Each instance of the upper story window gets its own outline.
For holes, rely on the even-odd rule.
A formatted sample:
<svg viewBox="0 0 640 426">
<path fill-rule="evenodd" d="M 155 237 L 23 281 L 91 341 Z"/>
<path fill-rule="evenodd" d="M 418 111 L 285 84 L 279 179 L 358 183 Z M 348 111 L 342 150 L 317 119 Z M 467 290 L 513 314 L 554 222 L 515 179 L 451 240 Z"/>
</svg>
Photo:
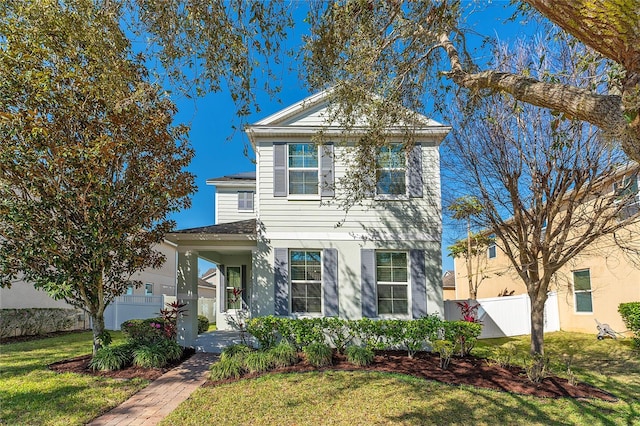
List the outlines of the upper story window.
<svg viewBox="0 0 640 426">
<path fill-rule="evenodd" d="M 318 149 L 314 144 L 300 143 L 288 144 L 288 184 L 289 194 L 304 195 L 317 195 L 319 190 L 319 184 Z"/>
<path fill-rule="evenodd" d="M 617 201 L 618 202 L 624 201 L 624 203 L 619 214 L 620 219 L 623 220 L 628 218 L 636 214 L 640 208 L 640 201 L 638 179 L 638 174 L 636 173 L 626 177 L 619 182 L 614 183 L 614 189 Z"/>
<path fill-rule="evenodd" d="M 146 283 L 145 286 L 145 295 L 149 295 L 147 296 L 153 295 L 153 283 Z"/>
<path fill-rule="evenodd" d="M 408 272 L 408 257 L 406 252 L 392 252 L 382 251 L 376 253 L 376 273 L 378 314 L 383 315 L 387 314 L 394 315 L 405 315 L 409 313 L 408 292 L 408 281 L 409 277 Z"/>
<path fill-rule="evenodd" d="M 491 241 L 487 247 L 487 255 L 489 259 L 493 259 L 497 257 L 497 247 L 495 241 L 495 235 L 492 235 L 489 237 Z"/>
<path fill-rule="evenodd" d="M 254 191 L 238 191 L 238 211 L 243 211 L 254 212 Z"/>
<path fill-rule="evenodd" d="M 390 195 L 395 196 L 402 195 L 406 195 L 407 189 L 407 162 L 405 153 L 402 144 L 397 143 L 382 147 L 379 151 L 376 160 L 376 195 Z"/>
</svg>

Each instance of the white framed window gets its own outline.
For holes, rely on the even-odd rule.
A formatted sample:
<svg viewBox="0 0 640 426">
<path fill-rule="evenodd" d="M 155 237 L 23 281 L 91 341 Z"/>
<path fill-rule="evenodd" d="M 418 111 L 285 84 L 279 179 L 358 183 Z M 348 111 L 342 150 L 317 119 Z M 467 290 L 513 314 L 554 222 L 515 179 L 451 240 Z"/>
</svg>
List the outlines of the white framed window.
<svg viewBox="0 0 640 426">
<path fill-rule="evenodd" d="M 242 268 L 239 266 L 226 266 L 226 310 L 233 310 L 242 309 Z"/>
<path fill-rule="evenodd" d="M 238 191 L 237 196 L 238 194 L 238 211 L 243 211 L 254 212 L 254 191 Z"/>
<path fill-rule="evenodd" d="M 126 291 L 125 295 L 133 295 L 134 293 L 134 286 L 132 285 L 128 285 Z"/>
<path fill-rule="evenodd" d="M 580 313 L 593 313 L 592 294 L 592 290 L 590 276 L 590 270 L 588 269 L 573 271 L 573 282 L 574 292 L 575 312 Z"/>
<path fill-rule="evenodd" d="M 376 251 L 376 274 L 377 296 L 377 307 L 378 315 L 407 315 L 409 312 L 409 285 L 408 262 L 408 252 Z"/>
<path fill-rule="evenodd" d="M 487 256 L 489 259 L 493 259 L 497 257 L 497 247 L 495 241 L 495 235 L 490 235 L 491 242 L 487 247 Z"/>
<path fill-rule="evenodd" d="M 380 148 L 376 160 L 376 195 L 380 196 L 404 196 L 407 192 L 407 164 L 406 155 L 402 145 L 403 144 L 395 143 Z"/>
<path fill-rule="evenodd" d="M 146 296 L 150 296 L 153 295 L 153 283 L 145 283 L 145 294 Z"/>
<path fill-rule="evenodd" d="M 321 251 L 317 250 L 290 250 L 290 270 L 291 302 L 291 312 L 297 314 L 318 314 L 322 312 L 322 264 Z"/>
<path fill-rule="evenodd" d="M 288 167 L 288 194 L 293 195 L 319 195 L 319 172 L 318 149 L 316 145 L 312 143 L 293 143 L 288 145 L 287 163 Z"/>
<path fill-rule="evenodd" d="M 639 189 L 638 174 L 634 173 L 633 175 L 627 176 L 619 182 L 614 183 L 614 190 L 616 198 L 616 203 L 625 202 L 619 213 L 619 219 L 622 220 L 626 219 L 636 214 L 640 208 L 640 198 Z"/>
</svg>

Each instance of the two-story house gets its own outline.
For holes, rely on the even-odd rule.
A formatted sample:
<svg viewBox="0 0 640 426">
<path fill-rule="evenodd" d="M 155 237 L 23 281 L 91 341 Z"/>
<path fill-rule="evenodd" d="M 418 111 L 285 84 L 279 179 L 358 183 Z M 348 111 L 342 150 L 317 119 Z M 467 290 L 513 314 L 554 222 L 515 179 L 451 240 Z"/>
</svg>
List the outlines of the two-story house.
<svg viewBox="0 0 640 426">
<path fill-rule="evenodd" d="M 345 137 L 343 130 L 329 125 L 327 121 L 328 93 L 323 92 L 299 102 L 247 127 L 246 131 L 256 156 L 256 171 L 211 179 L 206 182 L 216 186 L 216 225 L 170 233 L 166 238 L 178 245 L 178 298 L 189 303 L 197 298 L 197 257 L 204 258 L 219 265 L 220 283 L 217 291 L 218 309 L 217 324 L 219 329 L 230 328 L 228 318 L 243 307 L 252 316 L 274 315 L 295 317 L 334 316 L 345 318 L 416 318 L 431 314 L 442 315 L 443 305 L 441 278 L 441 225 L 439 144 L 451 129 L 422 116 L 410 149 L 403 149 L 404 129 L 390 127 L 385 138 L 389 141 L 377 156 L 375 193 L 346 212 L 332 201 L 341 196 L 340 178 L 347 172 L 346 153 L 359 133 L 354 129 Z M 190 344 L 194 340 L 192 314 L 181 326 L 183 343 Z M 311 139 L 321 129 L 327 142 L 315 145 Z M 233 296 L 239 292 L 242 300 Z"/>
</svg>

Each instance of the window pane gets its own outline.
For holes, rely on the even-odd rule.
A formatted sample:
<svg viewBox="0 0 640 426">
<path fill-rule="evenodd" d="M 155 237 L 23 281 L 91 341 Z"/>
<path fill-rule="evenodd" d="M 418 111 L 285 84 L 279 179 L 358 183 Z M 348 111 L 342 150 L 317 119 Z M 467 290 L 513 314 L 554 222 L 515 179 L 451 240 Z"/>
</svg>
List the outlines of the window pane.
<svg viewBox="0 0 640 426">
<path fill-rule="evenodd" d="M 310 297 L 321 297 L 321 284 L 319 283 L 309 283 L 311 284 L 307 284 L 307 296 Z"/>
<path fill-rule="evenodd" d="M 393 312 L 392 306 L 392 301 L 390 300 L 380 300 L 379 298 L 378 303 L 378 314 L 392 314 Z"/>
<path fill-rule="evenodd" d="M 590 277 L 589 269 L 582 271 L 574 271 L 573 276 L 574 274 L 574 291 L 586 291 L 591 290 Z"/>
<path fill-rule="evenodd" d="M 289 194 L 318 194 L 318 174 L 317 170 L 309 171 L 295 171 L 291 170 L 289 173 Z"/>
<path fill-rule="evenodd" d="M 389 252 L 378 252 L 377 251 L 376 256 L 377 265 L 382 266 L 382 265 L 386 266 L 390 266 L 391 264 L 391 253 Z"/>
<path fill-rule="evenodd" d="M 407 282 L 408 280 L 407 269 L 405 268 L 397 268 L 393 270 L 393 282 Z"/>
<path fill-rule="evenodd" d="M 313 144 L 289 144 L 289 167 L 316 168 L 318 167 L 317 147 Z"/>
<path fill-rule="evenodd" d="M 378 298 L 381 299 L 391 299 L 392 297 L 392 286 L 386 285 L 378 285 Z"/>
<path fill-rule="evenodd" d="M 394 285 L 393 287 L 392 285 L 393 298 L 397 300 L 398 299 L 402 299 L 406 300 L 407 298 L 407 286 L 405 285 Z"/>
<path fill-rule="evenodd" d="M 295 281 L 304 281 L 306 278 L 306 274 L 304 266 L 292 266 L 291 269 L 291 279 Z"/>
<path fill-rule="evenodd" d="M 239 267 L 227 267 L 227 282 L 229 287 L 232 287 L 241 288 L 241 268 Z"/>
<path fill-rule="evenodd" d="M 394 300 L 393 307 L 393 313 L 396 314 L 407 314 L 408 312 L 408 302 L 405 300 Z"/>
<path fill-rule="evenodd" d="M 306 291 L 305 286 L 304 284 L 296 283 L 292 283 L 292 297 L 295 298 L 304 298 L 306 295 Z"/>
<path fill-rule="evenodd" d="M 294 312 L 301 313 L 306 312 L 306 306 L 305 299 L 303 298 L 292 298 L 292 312 Z"/>
<path fill-rule="evenodd" d="M 581 293 L 575 293 L 576 307 L 576 312 L 593 312 L 591 292 L 585 292 Z"/>
<path fill-rule="evenodd" d="M 392 275 L 391 268 L 377 268 L 377 281 L 382 282 L 391 282 L 392 280 Z"/>
<path fill-rule="evenodd" d="M 321 298 L 318 298 L 314 297 L 312 298 L 308 298 L 307 303 L 307 312 L 314 313 L 320 313 L 321 311 Z"/>
</svg>

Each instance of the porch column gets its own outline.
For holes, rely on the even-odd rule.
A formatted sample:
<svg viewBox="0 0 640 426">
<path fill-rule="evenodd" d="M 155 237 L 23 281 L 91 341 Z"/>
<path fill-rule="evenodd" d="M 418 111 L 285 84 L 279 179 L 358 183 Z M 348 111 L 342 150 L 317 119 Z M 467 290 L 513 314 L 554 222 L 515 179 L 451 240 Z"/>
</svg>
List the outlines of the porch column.
<svg viewBox="0 0 640 426">
<path fill-rule="evenodd" d="M 177 298 L 178 302 L 187 305 L 184 307 L 186 315 L 180 317 L 177 321 L 177 342 L 184 347 L 194 347 L 197 335 L 198 297 L 198 253 L 192 250 L 186 251 L 182 251 L 178 250 L 177 275 Z"/>
</svg>

